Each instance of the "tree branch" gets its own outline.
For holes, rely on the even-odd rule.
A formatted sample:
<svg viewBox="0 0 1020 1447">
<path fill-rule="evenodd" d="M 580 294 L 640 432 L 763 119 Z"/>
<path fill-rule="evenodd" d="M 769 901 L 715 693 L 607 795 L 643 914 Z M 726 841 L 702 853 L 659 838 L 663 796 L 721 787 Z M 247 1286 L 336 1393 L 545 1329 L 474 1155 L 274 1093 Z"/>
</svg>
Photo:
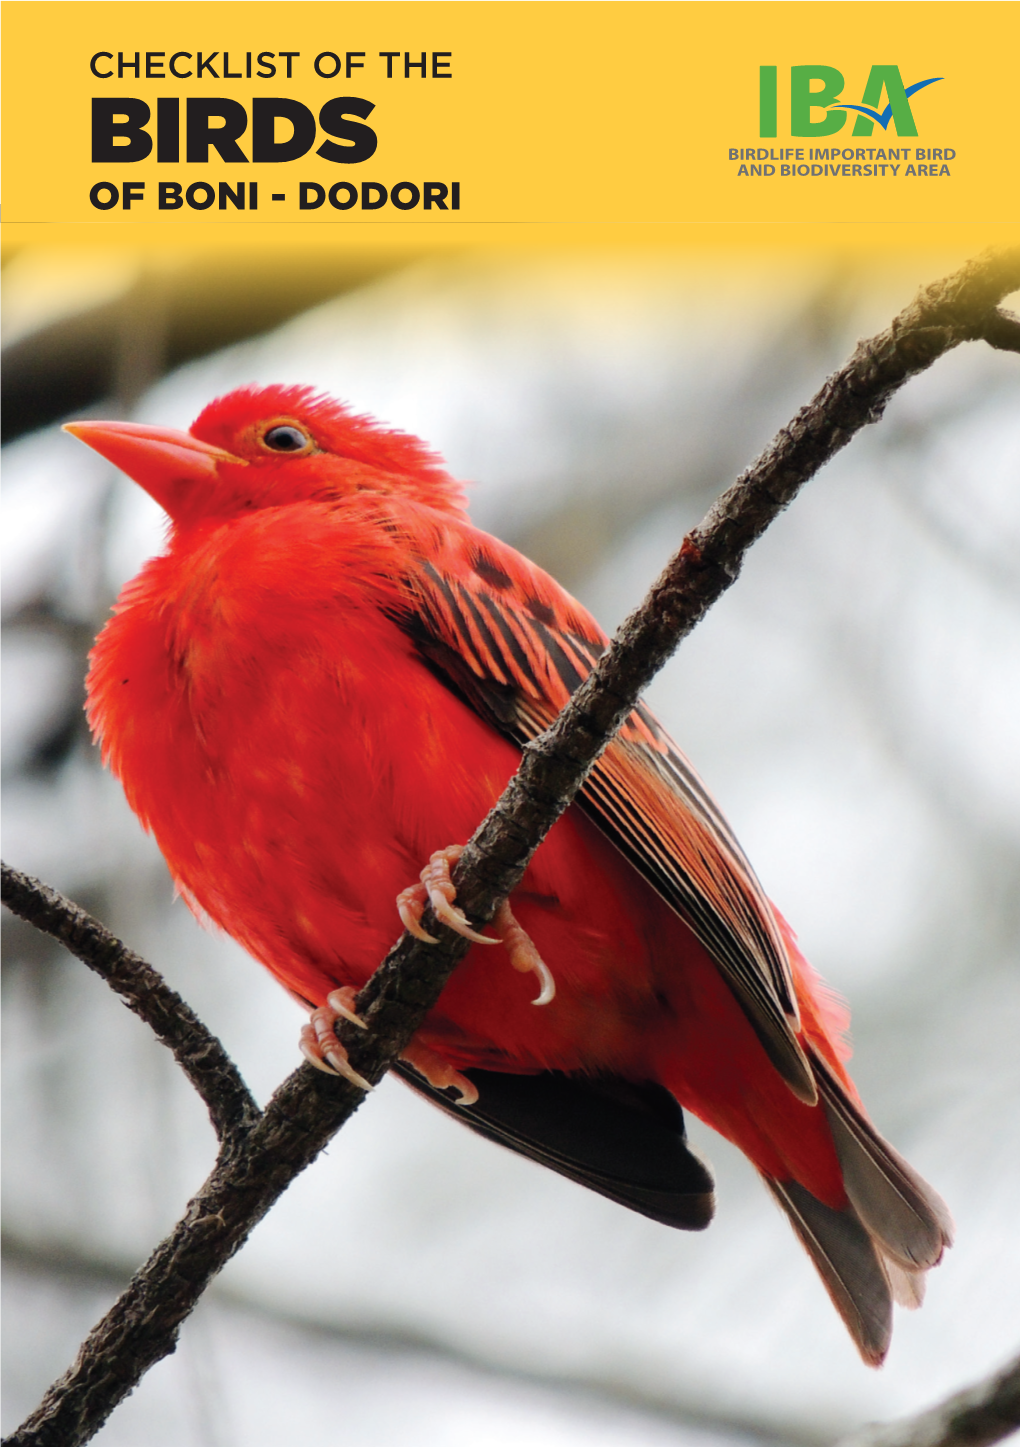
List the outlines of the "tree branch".
<svg viewBox="0 0 1020 1447">
<path fill-rule="evenodd" d="M 692 531 L 639 608 L 621 625 L 612 645 L 549 730 L 525 748 L 520 768 L 465 850 L 453 874 L 459 905 L 475 923 L 486 923 L 517 885 L 543 836 L 573 800 L 586 775 L 649 682 L 708 609 L 737 578 L 746 551 L 819 468 L 868 423 L 879 420 L 890 397 L 908 380 L 960 342 L 977 338 L 1000 299 L 1020 286 L 1020 249 L 985 253 L 953 274 L 922 289 L 885 331 L 858 345 L 852 357 L 777 436 L 756 462 L 717 500 L 699 527 Z M 373 1025 L 370 1037 L 345 1024 L 338 1032 L 358 1072 L 375 1081 L 377 1042 L 396 1043 L 391 1062 L 420 1020 L 470 946 L 431 917 L 424 925 L 441 943 L 425 949 L 405 935 L 358 996 L 358 1009 Z"/>
<path fill-rule="evenodd" d="M 1020 1357 L 1016 1357 L 998 1372 L 974 1386 L 959 1392 L 937 1406 L 914 1417 L 888 1424 L 875 1424 L 840 1440 L 836 1447 L 982 1447 L 1000 1440 L 1020 1427 Z"/>
<path fill-rule="evenodd" d="M 982 339 L 995 348 L 1020 352 L 1020 316 L 999 307 L 989 313 L 981 334 Z"/>
<path fill-rule="evenodd" d="M 486 922 L 516 885 L 546 832 L 573 800 L 587 773 L 652 677 L 712 604 L 735 580 L 747 550 L 812 475 L 862 427 L 879 418 L 889 397 L 907 380 L 959 342 L 980 337 L 1000 299 L 1020 285 L 1019 252 L 987 254 L 922 291 L 886 331 L 858 346 L 854 354 L 715 505 L 693 533 L 552 727 L 525 750 L 520 769 L 467 847 L 455 873 L 459 904 L 475 922 Z M 365 1098 L 354 1086 L 303 1066 L 284 1081 L 234 1157 L 221 1159 L 183 1217 L 83 1346 L 76 1363 L 8 1442 L 11 1447 L 72 1447 L 87 1440 L 150 1366 L 174 1348 L 179 1327 L 207 1285 L 294 1177 L 310 1162 Z M 433 947 L 404 935 L 358 996 L 358 1008 L 371 1027 L 364 1033 L 342 1022 L 338 1031 L 356 1070 L 374 1083 L 387 1071 L 434 1004 L 469 943 L 426 914 L 425 928 L 440 939 Z"/>
<path fill-rule="evenodd" d="M 150 965 L 127 947 L 90 915 L 45 884 L 2 863 L 2 902 L 14 913 L 56 939 L 111 986 L 134 1013 L 143 1019 L 172 1053 L 208 1109 L 212 1124 L 223 1147 L 232 1149 L 240 1144 L 261 1114 L 240 1073 L 222 1045 L 185 1002 Z"/>
</svg>

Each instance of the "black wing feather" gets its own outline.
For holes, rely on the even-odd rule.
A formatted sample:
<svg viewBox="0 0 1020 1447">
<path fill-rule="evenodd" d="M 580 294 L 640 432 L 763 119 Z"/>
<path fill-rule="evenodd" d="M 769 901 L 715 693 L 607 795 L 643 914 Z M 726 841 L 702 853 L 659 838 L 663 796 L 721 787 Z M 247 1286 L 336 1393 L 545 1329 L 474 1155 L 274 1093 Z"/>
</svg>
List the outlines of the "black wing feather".
<svg viewBox="0 0 1020 1447">
<path fill-rule="evenodd" d="M 455 1104 L 456 1091 L 443 1091 L 431 1086 L 404 1061 L 393 1067 L 410 1085 L 459 1121 L 485 1136 L 645 1216 L 678 1229 L 699 1230 L 709 1225 L 714 1209 L 714 1182 L 703 1162 L 688 1148 L 682 1111 L 668 1091 L 652 1082 L 638 1087 L 618 1079 L 588 1079 L 551 1072 L 529 1075 L 512 1075 L 471 1068 L 463 1072 L 479 1089 L 479 1100 L 467 1109 Z"/>
</svg>

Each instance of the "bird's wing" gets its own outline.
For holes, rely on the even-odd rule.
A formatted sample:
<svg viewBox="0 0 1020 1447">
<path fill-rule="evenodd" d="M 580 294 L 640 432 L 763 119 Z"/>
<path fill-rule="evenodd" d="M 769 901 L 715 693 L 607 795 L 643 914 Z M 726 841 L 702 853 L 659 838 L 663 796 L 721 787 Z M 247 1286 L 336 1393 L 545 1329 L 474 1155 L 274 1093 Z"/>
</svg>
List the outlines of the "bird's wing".
<svg viewBox="0 0 1020 1447">
<path fill-rule="evenodd" d="M 649 1082 L 639 1086 L 619 1079 L 572 1077 L 554 1071 L 522 1076 L 470 1068 L 464 1072 L 479 1089 L 479 1099 L 467 1110 L 453 1103 L 458 1090 L 444 1091 L 430 1085 L 408 1063 L 399 1060 L 393 1068 L 413 1087 L 474 1131 L 656 1221 L 679 1229 L 700 1230 L 708 1225 L 714 1212 L 714 1188 L 711 1174 L 687 1143 L 682 1109 L 664 1087 Z"/>
<path fill-rule="evenodd" d="M 774 1064 L 798 1096 L 812 1102 L 817 1098 L 812 1073 L 795 1035 L 799 1023 L 796 998 L 786 952 L 771 909 L 751 867 L 714 800 L 679 749 L 644 705 L 640 703 L 592 770 L 577 803 L 681 917 L 716 962 Z M 403 604 L 394 615 L 433 672 L 506 737 L 521 747 L 548 727 L 608 644 L 594 620 L 547 575 L 505 544 L 460 523 L 432 536 L 429 546 L 414 555 L 403 580 Z"/>
</svg>

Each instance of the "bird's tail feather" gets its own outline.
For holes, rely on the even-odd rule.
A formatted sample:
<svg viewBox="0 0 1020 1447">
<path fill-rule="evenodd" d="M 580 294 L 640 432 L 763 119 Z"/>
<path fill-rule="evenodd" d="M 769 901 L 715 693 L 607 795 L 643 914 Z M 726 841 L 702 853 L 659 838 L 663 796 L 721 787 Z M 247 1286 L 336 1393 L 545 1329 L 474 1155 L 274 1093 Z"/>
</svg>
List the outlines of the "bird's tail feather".
<svg viewBox="0 0 1020 1447">
<path fill-rule="evenodd" d="M 880 1366 L 888 1348 L 892 1327 L 892 1291 L 876 1245 L 851 1205 L 839 1211 L 825 1205 L 794 1180 L 780 1182 L 764 1176 L 769 1189 L 789 1217 L 791 1224 L 813 1261 L 834 1304 L 867 1365 Z"/>
<path fill-rule="evenodd" d="M 841 1211 L 827 1206 L 796 1181 L 765 1180 L 810 1255 L 865 1362 L 877 1366 L 884 1360 L 891 1333 L 893 1302 L 914 1309 L 923 1301 L 925 1272 L 937 1263 L 952 1240 L 952 1220 L 943 1201 L 879 1134 L 847 1094 L 828 1066 L 812 1052 L 821 1108 L 825 1110 L 841 1167 L 848 1203 Z"/>
<path fill-rule="evenodd" d="M 877 1132 L 857 1106 L 852 1102 L 828 1067 L 817 1057 L 812 1061 L 822 1103 L 826 1112 L 843 1175 L 846 1193 L 865 1227 L 876 1240 L 882 1253 L 909 1273 L 924 1271 L 937 1264 L 953 1238 L 953 1222 L 943 1200 Z"/>
</svg>

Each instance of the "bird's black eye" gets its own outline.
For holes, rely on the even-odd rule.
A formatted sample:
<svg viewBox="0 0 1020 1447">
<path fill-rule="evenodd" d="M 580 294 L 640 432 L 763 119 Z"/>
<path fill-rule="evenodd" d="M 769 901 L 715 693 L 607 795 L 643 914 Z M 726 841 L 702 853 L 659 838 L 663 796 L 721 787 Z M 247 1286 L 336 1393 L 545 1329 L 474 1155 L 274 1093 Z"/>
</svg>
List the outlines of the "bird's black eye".
<svg viewBox="0 0 1020 1447">
<path fill-rule="evenodd" d="M 306 450 L 310 445 L 311 438 L 296 426 L 289 424 L 283 424 L 272 427 L 263 435 L 263 443 L 272 450 L 284 453 L 292 453 Z"/>
</svg>

